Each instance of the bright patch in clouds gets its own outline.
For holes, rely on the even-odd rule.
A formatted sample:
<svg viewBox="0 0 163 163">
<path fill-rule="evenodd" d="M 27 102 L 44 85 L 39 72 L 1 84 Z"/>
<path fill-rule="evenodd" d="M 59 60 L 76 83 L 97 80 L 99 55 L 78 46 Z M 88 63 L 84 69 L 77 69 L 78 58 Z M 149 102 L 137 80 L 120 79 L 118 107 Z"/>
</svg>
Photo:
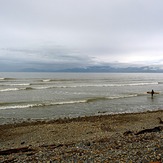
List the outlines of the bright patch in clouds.
<svg viewBox="0 0 163 163">
<path fill-rule="evenodd" d="M 148 55 L 146 52 L 145 54 L 140 52 L 141 53 L 134 53 L 124 57 L 122 62 L 127 63 L 141 63 L 146 65 L 147 64 L 151 64 L 161 60 L 162 59 L 163 59 L 162 55 L 160 54 L 155 55 L 152 53 L 151 55 L 149 51 Z"/>
</svg>

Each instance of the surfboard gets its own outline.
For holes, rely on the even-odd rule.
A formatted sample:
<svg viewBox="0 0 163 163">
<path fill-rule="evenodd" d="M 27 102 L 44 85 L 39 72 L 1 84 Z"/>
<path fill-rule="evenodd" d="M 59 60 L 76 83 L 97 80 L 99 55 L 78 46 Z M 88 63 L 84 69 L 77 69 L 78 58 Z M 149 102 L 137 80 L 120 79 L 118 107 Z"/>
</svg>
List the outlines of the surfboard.
<svg viewBox="0 0 163 163">
<path fill-rule="evenodd" d="M 147 92 L 147 94 L 152 94 L 152 92 Z M 159 92 L 154 92 L 154 94 L 159 94 Z"/>
</svg>

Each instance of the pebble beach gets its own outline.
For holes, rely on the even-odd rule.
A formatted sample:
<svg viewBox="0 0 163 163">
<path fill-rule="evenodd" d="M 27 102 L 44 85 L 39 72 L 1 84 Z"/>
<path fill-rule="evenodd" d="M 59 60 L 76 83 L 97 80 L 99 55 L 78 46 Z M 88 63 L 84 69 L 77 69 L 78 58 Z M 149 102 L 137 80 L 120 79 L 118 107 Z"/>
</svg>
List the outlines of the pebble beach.
<svg viewBox="0 0 163 163">
<path fill-rule="evenodd" d="M 43 162 L 47 163 L 54 162 L 58 163 L 62 162 L 69 163 L 67 162 L 76 163 L 89 163 L 93 162 L 102 163 L 124 163 L 128 162 L 139 163 L 150 163 L 154 162 L 161 163 L 163 159 L 163 112 L 162 110 L 159 111 L 147 112 L 110 115 L 100 115 L 96 116 L 60 119 L 51 121 L 44 121 L 26 122 L 2 125 L 0 127 L 0 163 L 15 162 L 33 162 L 31 163 L 39 162 Z"/>
</svg>

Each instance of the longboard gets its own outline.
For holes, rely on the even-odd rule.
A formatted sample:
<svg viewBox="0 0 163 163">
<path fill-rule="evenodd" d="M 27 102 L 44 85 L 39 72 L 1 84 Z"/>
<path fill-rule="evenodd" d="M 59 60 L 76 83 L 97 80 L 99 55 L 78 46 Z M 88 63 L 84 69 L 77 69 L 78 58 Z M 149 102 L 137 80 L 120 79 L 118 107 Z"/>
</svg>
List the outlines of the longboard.
<svg viewBox="0 0 163 163">
<path fill-rule="evenodd" d="M 147 94 L 152 94 L 152 92 L 147 92 Z M 154 92 L 154 94 L 159 94 L 159 92 Z"/>
</svg>

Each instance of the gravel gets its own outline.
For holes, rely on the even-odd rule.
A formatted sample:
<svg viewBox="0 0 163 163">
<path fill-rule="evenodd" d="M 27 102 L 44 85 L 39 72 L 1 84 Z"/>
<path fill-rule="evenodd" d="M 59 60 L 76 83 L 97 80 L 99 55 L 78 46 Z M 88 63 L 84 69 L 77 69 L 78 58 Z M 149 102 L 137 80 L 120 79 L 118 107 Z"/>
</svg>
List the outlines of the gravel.
<svg viewBox="0 0 163 163">
<path fill-rule="evenodd" d="M 93 117 L 98 121 L 92 121 L 92 119 L 82 120 L 72 120 L 71 122 L 59 123 L 45 124 L 41 127 L 46 136 L 45 130 L 47 133 L 51 127 L 56 128 L 56 124 L 61 131 L 65 131 L 65 125 L 67 131 L 72 132 L 70 136 L 74 138 L 71 138 L 67 135 L 71 133 L 68 133 L 61 136 L 67 139 L 65 139 L 61 142 L 59 138 L 54 133 L 54 137 L 48 137 L 49 141 L 43 141 L 38 143 L 34 142 L 30 144 L 26 143 L 29 141 L 24 135 L 28 135 L 28 139 L 33 140 L 31 139 L 32 131 L 36 134 L 36 131 L 42 136 L 39 130 L 35 130 L 34 129 L 32 124 L 24 126 L 24 128 L 20 131 L 24 131 L 22 136 L 23 140 L 19 141 L 18 137 L 20 138 L 22 133 L 17 135 L 13 137 L 0 137 L 4 139 L 0 143 L 3 144 L 3 148 L 1 148 L 0 155 L 0 162 L 3 163 L 13 162 L 18 163 L 34 163 L 38 162 L 43 163 L 99 163 L 151 163 L 153 162 L 162 163 L 163 159 L 163 130 L 157 131 L 156 130 L 152 131 L 152 128 L 159 126 L 162 129 L 163 124 L 159 124 L 159 121 L 156 120 L 158 115 L 160 116 L 162 112 L 157 113 L 151 113 L 127 115 L 118 115 L 114 117 L 102 118 Z M 8 131 L 7 134 L 13 134 L 14 130 L 23 126 L 18 125 L 10 128 L 10 130 L 3 126 L 1 131 Z M 11 140 L 16 141 L 14 148 L 9 148 L 11 144 Z M 76 138 L 73 134 L 72 128 L 77 132 L 79 132 L 79 136 L 76 132 Z M 147 127 L 149 132 L 140 132 L 142 130 L 146 129 Z M 131 121 L 132 117 L 139 117 L 139 119 L 134 118 L 134 123 Z M 145 116 L 147 118 L 144 122 L 143 120 Z M 93 123 L 94 128 L 90 129 Z M 89 135 L 87 138 L 82 135 Z M 77 130 L 82 127 L 81 131 Z M 38 124 L 34 126 L 38 128 Z M 29 129 L 30 126 L 30 133 L 28 133 Z M 142 134 L 135 134 L 139 132 Z M 120 123 L 114 123 L 118 121 Z M 76 125 L 79 128 L 75 128 Z M 105 123 L 105 128 L 103 127 Z M 44 126 L 46 130 L 42 127 Z M 126 117 L 130 117 L 129 119 Z M 19 142 L 19 146 L 17 145 Z M 128 127 L 127 129 L 126 124 Z"/>
</svg>

